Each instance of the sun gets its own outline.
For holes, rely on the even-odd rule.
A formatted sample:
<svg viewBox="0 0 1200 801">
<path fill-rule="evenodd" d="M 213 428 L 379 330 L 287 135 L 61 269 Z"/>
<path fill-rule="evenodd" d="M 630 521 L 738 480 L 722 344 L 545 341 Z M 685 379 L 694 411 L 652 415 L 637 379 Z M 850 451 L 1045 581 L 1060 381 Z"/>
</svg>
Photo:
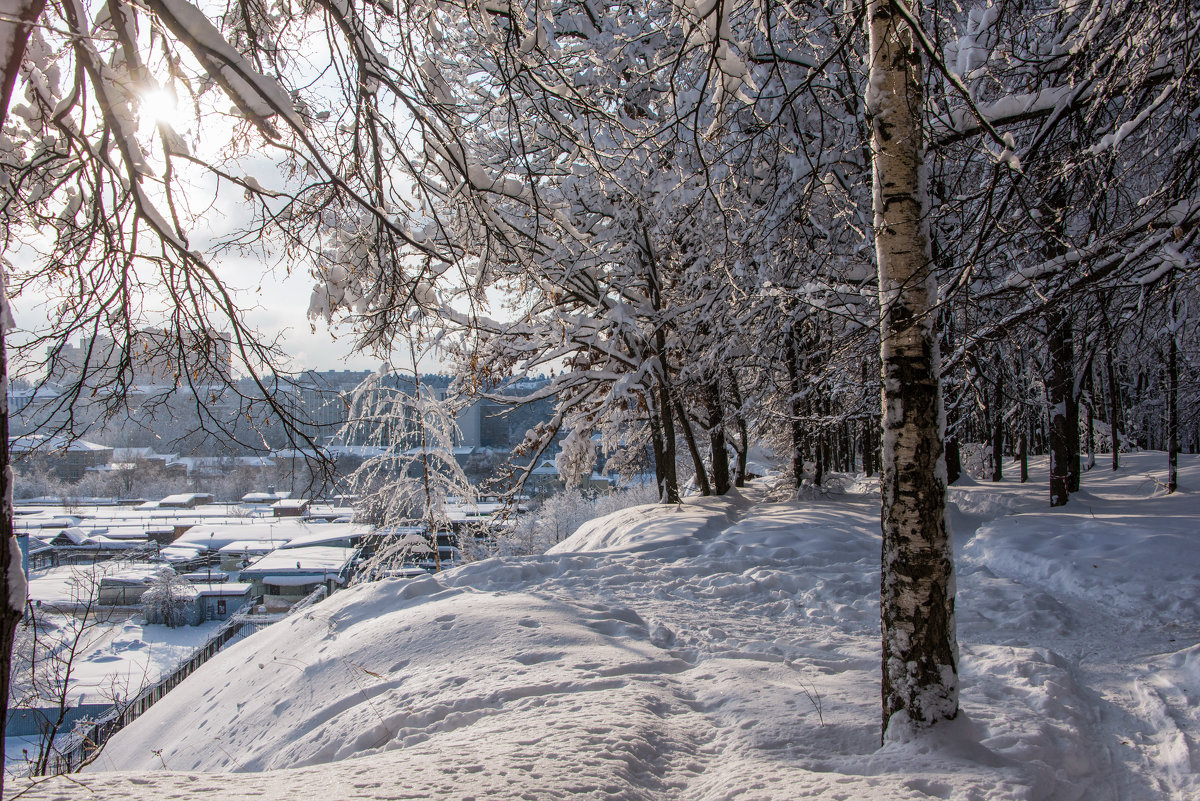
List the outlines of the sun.
<svg viewBox="0 0 1200 801">
<path fill-rule="evenodd" d="M 156 123 L 175 123 L 179 112 L 177 98 L 175 92 L 170 89 L 157 87 L 145 90 L 139 93 L 139 101 L 140 111 L 143 119 L 150 120 Z"/>
</svg>

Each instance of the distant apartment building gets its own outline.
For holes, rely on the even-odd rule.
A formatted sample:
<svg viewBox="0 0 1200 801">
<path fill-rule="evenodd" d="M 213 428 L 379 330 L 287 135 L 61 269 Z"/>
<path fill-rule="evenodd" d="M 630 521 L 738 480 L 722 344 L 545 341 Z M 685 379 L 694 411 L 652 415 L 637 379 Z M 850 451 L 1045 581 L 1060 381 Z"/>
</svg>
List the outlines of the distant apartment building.
<svg viewBox="0 0 1200 801">
<path fill-rule="evenodd" d="M 135 331 L 129 343 L 118 342 L 106 336 L 82 337 L 77 344 L 67 343 L 63 346 L 47 349 L 48 379 L 51 383 L 67 386 L 82 381 L 87 385 L 98 387 L 118 383 L 137 389 L 193 385 L 229 384 L 232 374 L 231 335 L 220 332 L 173 332 L 157 329 Z"/>
<path fill-rule="evenodd" d="M 28 434 L 9 438 L 9 451 L 15 461 L 19 462 L 30 459 L 42 459 L 48 469 L 67 481 L 76 482 L 83 478 L 89 468 L 101 467 L 111 463 L 114 452 L 112 448 L 83 440 L 71 440 L 61 437 L 53 437 L 36 434 Z"/>
</svg>

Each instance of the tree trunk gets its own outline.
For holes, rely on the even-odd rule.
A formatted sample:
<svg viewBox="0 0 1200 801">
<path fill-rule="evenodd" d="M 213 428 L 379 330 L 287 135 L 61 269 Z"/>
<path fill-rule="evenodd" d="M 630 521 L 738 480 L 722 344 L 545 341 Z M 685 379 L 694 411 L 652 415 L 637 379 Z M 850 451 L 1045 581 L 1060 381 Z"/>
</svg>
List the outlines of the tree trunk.
<svg viewBox="0 0 1200 801">
<path fill-rule="evenodd" d="M 25 581 L 19 562 L 14 566 L 12 561 L 21 559 L 13 527 L 13 479 L 9 450 L 8 368 L 6 350 L 6 332 L 10 322 L 4 267 L 0 263 L 0 723 L 7 723 L 9 706 L 9 690 L 12 674 L 12 650 L 16 631 L 23 614 L 26 594 Z M 17 0 L 5 6 L 7 13 L 0 21 L 0 41 L 7 44 L 6 60 L 0 66 L 0 129 L 6 122 L 9 105 L 33 24 L 42 16 L 45 0 Z M 5 770 L 0 770 L 0 798 L 3 797 Z"/>
<path fill-rule="evenodd" d="M 9 448 L 8 383 L 5 324 L 0 319 L 0 394 L 0 452 L 0 650 L 0 692 L 3 696 L 0 706 L 0 722 L 8 719 L 9 689 L 12 676 L 12 649 L 16 630 L 22 618 L 26 591 L 20 560 L 21 556 L 13 529 L 13 474 L 10 463 Z M 0 797 L 3 792 L 3 779 L 0 775 Z M 16 576 L 21 577 L 17 586 Z M 1 315 L 7 310 L 0 310 Z"/>
<path fill-rule="evenodd" d="M 743 403 L 735 376 L 731 370 L 728 374 L 730 393 L 736 410 L 735 415 L 735 421 L 741 445 L 739 449 L 735 447 L 737 458 L 736 462 L 734 486 L 744 488 L 746 479 L 749 445 L 748 428 L 742 407 Z"/>
<path fill-rule="evenodd" d="M 788 380 L 791 447 L 791 470 L 795 486 L 798 490 L 803 483 L 804 473 L 804 428 L 802 420 L 801 389 L 798 359 L 799 355 L 796 345 L 796 335 L 793 328 L 785 335 L 785 357 Z"/>
<path fill-rule="evenodd" d="M 946 468 L 947 474 L 947 483 L 951 485 L 955 483 L 962 474 L 960 449 L 957 436 L 951 435 L 946 438 L 944 443 Z"/>
<path fill-rule="evenodd" d="M 874 227 L 879 280 L 883 431 L 881 528 L 883 535 L 881 589 L 883 730 L 894 724 L 923 726 L 956 717 L 958 709 L 957 649 L 954 630 L 953 552 L 946 521 L 939 347 L 935 329 L 936 291 L 927 221 L 928 203 L 924 157 L 925 139 L 922 56 L 910 27 L 903 19 L 904 9 L 890 0 L 869 1 L 870 35 L 866 109 L 872 137 Z"/>
<path fill-rule="evenodd" d="M 648 413 L 651 436 L 651 442 L 653 453 L 656 484 L 659 491 L 659 500 L 663 501 L 663 492 L 665 484 L 665 476 L 663 468 L 665 460 L 663 449 L 663 442 L 662 429 L 659 416 L 654 408 L 654 403 L 649 403 L 650 408 Z"/>
<path fill-rule="evenodd" d="M 874 422 L 873 418 L 868 417 L 863 419 L 862 424 L 862 448 L 863 470 L 867 477 L 873 476 L 875 471 L 874 462 L 874 439 L 873 435 L 874 427 Z"/>
<path fill-rule="evenodd" d="M 1081 433 L 1079 421 L 1080 399 L 1080 388 L 1075 373 L 1073 361 L 1074 347 L 1073 325 L 1068 322 L 1068 334 L 1070 338 L 1070 346 L 1073 360 L 1069 363 L 1071 380 L 1067 400 L 1067 443 L 1069 450 L 1069 456 L 1067 466 L 1068 487 L 1070 492 L 1079 492 L 1081 485 Z"/>
<path fill-rule="evenodd" d="M 693 461 L 697 482 L 702 496 L 712 496 L 712 490 L 703 460 L 694 437 L 690 421 L 681 402 L 676 398 L 675 403 L 675 410 L 679 417 L 680 425 L 682 426 L 686 443 Z"/>
<path fill-rule="evenodd" d="M 813 482 L 817 487 L 822 485 L 826 469 L 824 440 L 823 437 L 817 437 L 814 442 L 813 452 L 814 458 L 814 467 Z"/>
<path fill-rule="evenodd" d="M 1168 475 L 1167 487 L 1168 493 L 1175 493 L 1178 487 L 1177 476 L 1177 468 L 1179 444 L 1178 397 L 1178 351 L 1176 325 L 1177 327 L 1178 303 L 1173 299 L 1170 319 L 1171 327 L 1169 332 L 1167 370 L 1167 429 Z"/>
<path fill-rule="evenodd" d="M 1046 314 L 1049 349 L 1049 372 L 1047 387 L 1049 408 L 1050 502 L 1052 507 L 1062 506 L 1068 502 L 1071 489 L 1071 462 L 1073 450 L 1070 443 L 1071 428 L 1069 420 L 1073 390 L 1073 339 L 1070 320 L 1062 309 L 1054 309 Z"/>
<path fill-rule="evenodd" d="M 1003 374 L 1001 365 L 997 364 L 997 370 L 994 402 L 991 411 L 991 418 L 992 430 L 991 434 L 992 464 L 992 482 L 998 482 L 1003 479 L 1003 455 L 1004 439 L 1003 400 Z"/>
<path fill-rule="evenodd" d="M 681 501 L 679 492 L 676 465 L 676 435 L 672 405 L 669 389 L 660 381 L 658 386 L 661 433 L 661 450 L 660 491 L 660 498 L 663 503 L 676 504 Z"/>
<path fill-rule="evenodd" d="M 1023 425 L 1022 427 L 1019 443 L 1020 475 L 1020 482 L 1025 484 L 1028 480 L 1028 434 Z"/>
<path fill-rule="evenodd" d="M 727 494 L 731 486 L 729 461 L 725 438 L 723 405 L 721 401 L 719 379 L 714 377 L 705 388 L 704 398 L 708 420 L 709 443 L 713 477 L 713 491 L 718 495 Z"/>
<path fill-rule="evenodd" d="M 1106 338 L 1106 378 L 1108 383 L 1110 408 L 1109 417 L 1111 448 L 1111 457 L 1112 471 L 1119 470 L 1120 392 L 1116 376 L 1116 370 L 1113 355 L 1114 343 L 1110 329 L 1109 334 Z"/>
<path fill-rule="evenodd" d="M 1093 370 L 1089 360 L 1089 366 L 1086 374 L 1087 390 L 1085 411 L 1086 427 L 1086 438 L 1087 460 L 1085 469 L 1089 471 L 1095 467 L 1095 429 L 1094 394 Z"/>
</svg>

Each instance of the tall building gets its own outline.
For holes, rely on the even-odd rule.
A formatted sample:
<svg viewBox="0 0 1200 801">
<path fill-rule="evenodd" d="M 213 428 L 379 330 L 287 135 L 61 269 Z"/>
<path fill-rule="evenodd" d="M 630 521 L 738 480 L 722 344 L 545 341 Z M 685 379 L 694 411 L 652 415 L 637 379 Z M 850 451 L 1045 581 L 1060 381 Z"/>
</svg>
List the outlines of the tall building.
<svg viewBox="0 0 1200 801">
<path fill-rule="evenodd" d="M 166 386 L 228 384 L 232 375 L 232 351 L 230 334 L 222 332 L 173 332 L 157 329 L 145 329 L 134 333 L 129 343 L 118 342 L 107 336 L 82 337 L 77 345 L 67 343 L 59 348 L 47 348 L 50 382 L 61 385 L 73 384 L 83 380 L 85 384 L 97 387 L 123 383 L 137 389 Z"/>
</svg>

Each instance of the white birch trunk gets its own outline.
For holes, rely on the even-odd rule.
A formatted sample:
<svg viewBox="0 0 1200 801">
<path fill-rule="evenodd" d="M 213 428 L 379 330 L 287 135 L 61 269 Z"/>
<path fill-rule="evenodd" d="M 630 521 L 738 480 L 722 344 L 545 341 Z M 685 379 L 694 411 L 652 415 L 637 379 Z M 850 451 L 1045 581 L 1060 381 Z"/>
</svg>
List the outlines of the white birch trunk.
<svg viewBox="0 0 1200 801">
<path fill-rule="evenodd" d="M 936 291 L 928 226 L 921 54 L 911 30 L 891 0 L 873 0 L 868 4 L 870 66 L 865 105 L 872 132 L 874 220 L 880 292 L 883 424 L 882 457 L 882 533 L 881 617 L 883 641 L 883 730 L 925 725 L 956 717 L 958 706 L 957 651 L 955 636 L 953 552 L 944 512 L 946 485 L 938 347 L 935 327 Z"/>
</svg>

